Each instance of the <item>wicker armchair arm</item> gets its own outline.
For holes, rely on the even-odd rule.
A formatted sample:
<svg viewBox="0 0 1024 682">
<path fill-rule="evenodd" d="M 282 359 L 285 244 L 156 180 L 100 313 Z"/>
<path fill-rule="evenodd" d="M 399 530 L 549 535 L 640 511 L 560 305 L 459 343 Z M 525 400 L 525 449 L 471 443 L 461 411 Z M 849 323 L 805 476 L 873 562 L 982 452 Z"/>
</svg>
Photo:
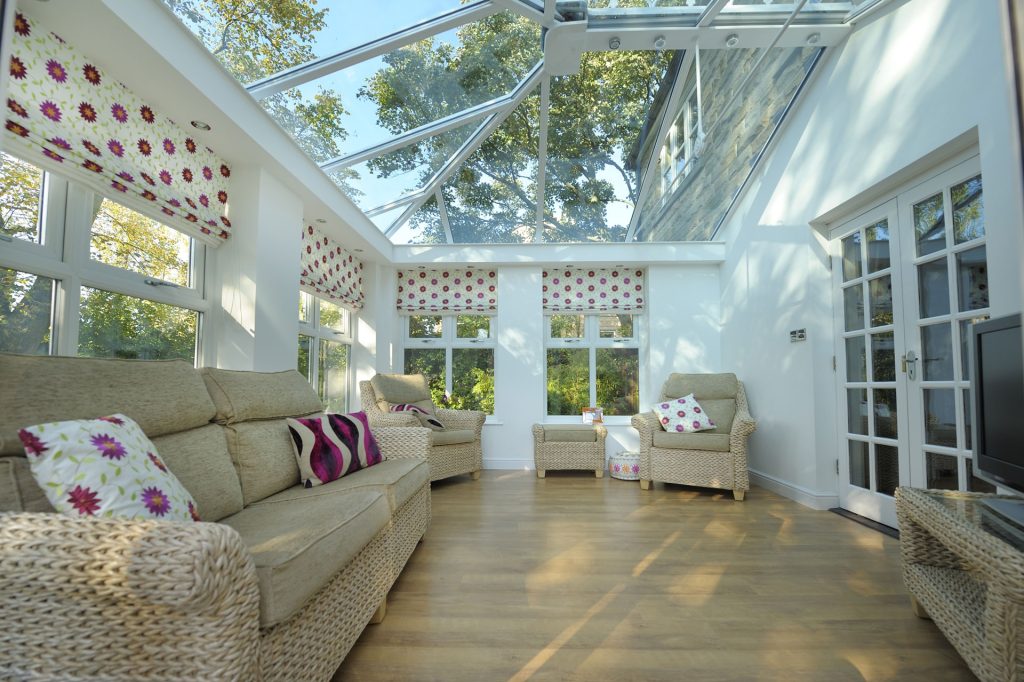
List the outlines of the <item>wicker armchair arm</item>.
<svg viewBox="0 0 1024 682">
<path fill-rule="evenodd" d="M 427 428 L 393 427 L 374 429 L 373 433 L 385 460 L 405 458 L 418 458 L 426 460 L 431 446 L 431 431 Z"/>
<path fill-rule="evenodd" d="M 744 407 L 742 410 L 738 409 L 733 422 L 730 435 L 747 436 L 756 430 L 757 422 Z"/>
<path fill-rule="evenodd" d="M 657 430 L 661 428 L 658 418 L 653 412 L 648 412 L 635 415 L 631 418 L 631 424 L 639 433 L 640 444 L 641 448 L 649 448 L 653 443 L 653 433 Z"/>
<path fill-rule="evenodd" d="M 259 599 L 254 562 L 237 533 L 229 526 L 213 523 L 184 523 L 71 517 L 53 513 L 3 513 L 0 522 L 0 602 L 57 599 L 71 591 L 129 604 L 153 604 L 196 612 L 225 609 L 248 610 L 254 623 L 258 621 Z"/>
<path fill-rule="evenodd" d="M 384 413 L 378 412 L 374 414 L 367 411 L 367 415 L 371 428 L 375 430 L 387 427 L 420 427 L 421 424 L 418 418 L 412 413 Z"/>
<path fill-rule="evenodd" d="M 436 415 L 446 428 L 461 430 L 472 430 L 479 436 L 486 418 L 486 414 L 481 411 L 467 410 L 458 410 L 443 408 L 435 410 Z"/>
</svg>

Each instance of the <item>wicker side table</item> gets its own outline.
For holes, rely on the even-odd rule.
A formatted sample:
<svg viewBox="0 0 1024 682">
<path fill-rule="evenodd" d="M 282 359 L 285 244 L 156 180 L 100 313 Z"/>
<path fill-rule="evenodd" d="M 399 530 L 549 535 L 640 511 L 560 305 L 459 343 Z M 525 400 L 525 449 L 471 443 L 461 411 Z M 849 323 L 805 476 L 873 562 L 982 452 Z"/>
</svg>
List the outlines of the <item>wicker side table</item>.
<svg viewBox="0 0 1024 682">
<path fill-rule="evenodd" d="M 901 488 L 896 490 L 896 507 L 900 526 L 903 575 L 916 615 L 931 618 L 977 676 L 984 681 L 1024 679 L 1024 533 L 986 508 L 981 502 L 994 495 Z"/>
<path fill-rule="evenodd" d="M 605 444 L 607 429 L 602 425 L 564 424 L 533 424 L 535 466 L 538 478 L 544 478 L 546 470 L 593 470 L 597 478 L 602 478 L 605 465 Z"/>
</svg>

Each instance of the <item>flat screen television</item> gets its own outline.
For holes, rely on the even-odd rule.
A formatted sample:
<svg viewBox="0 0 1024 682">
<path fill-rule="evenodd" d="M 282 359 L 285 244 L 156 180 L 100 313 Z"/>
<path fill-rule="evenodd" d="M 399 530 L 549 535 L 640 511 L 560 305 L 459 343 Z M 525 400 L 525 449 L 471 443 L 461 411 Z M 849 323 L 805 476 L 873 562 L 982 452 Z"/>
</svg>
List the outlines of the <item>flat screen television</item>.
<svg viewBox="0 0 1024 682">
<path fill-rule="evenodd" d="M 973 405 L 973 446 L 975 470 L 980 477 L 1000 486 L 1024 493 L 1024 353 L 1022 349 L 1021 314 L 1009 316 L 973 324 L 971 385 Z M 1024 498 L 1020 502 L 1009 500 L 989 500 L 987 506 L 1017 524 L 1024 527 Z"/>
</svg>

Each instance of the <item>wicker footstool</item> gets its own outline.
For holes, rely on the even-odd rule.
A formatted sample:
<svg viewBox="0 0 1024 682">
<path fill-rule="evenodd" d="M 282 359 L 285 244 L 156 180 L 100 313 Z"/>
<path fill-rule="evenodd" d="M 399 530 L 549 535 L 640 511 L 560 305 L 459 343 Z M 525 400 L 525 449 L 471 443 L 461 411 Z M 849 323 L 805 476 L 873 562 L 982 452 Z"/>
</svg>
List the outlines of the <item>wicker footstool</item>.
<svg viewBox="0 0 1024 682">
<path fill-rule="evenodd" d="M 597 478 L 602 478 L 605 465 L 605 441 L 607 433 L 606 428 L 602 425 L 564 424 L 535 424 L 533 427 L 535 464 L 538 478 L 544 478 L 546 470 L 593 470 Z"/>
</svg>

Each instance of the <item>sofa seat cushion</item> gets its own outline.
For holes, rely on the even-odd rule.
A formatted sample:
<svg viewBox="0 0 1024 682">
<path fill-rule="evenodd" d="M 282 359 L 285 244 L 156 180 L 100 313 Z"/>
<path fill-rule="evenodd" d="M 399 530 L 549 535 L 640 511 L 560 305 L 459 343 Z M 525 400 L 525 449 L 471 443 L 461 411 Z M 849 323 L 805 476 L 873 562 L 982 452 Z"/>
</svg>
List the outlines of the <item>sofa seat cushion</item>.
<svg viewBox="0 0 1024 682">
<path fill-rule="evenodd" d="M 658 448 L 688 450 L 701 450 L 723 452 L 730 452 L 730 442 L 728 434 L 707 433 L 674 433 L 655 431 L 653 435 L 653 446 Z"/>
<path fill-rule="evenodd" d="M 390 521 L 390 512 L 384 494 L 376 489 L 344 490 L 337 494 L 296 496 L 270 503 L 269 498 L 220 521 L 236 530 L 252 555 L 256 566 L 260 595 L 260 626 L 267 627 L 283 622 L 297 612 L 350 562 Z"/>
<path fill-rule="evenodd" d="M 476 438 L 476 433 L 472 430 L 446 430 L 442 431 L 434 431 L 431 433 L 432 437 L 432 445 L 437 446 L 460 444 L 473 442 Z"/>
<path fill-rule="evenodd" d="M 588 442 L 592 443 L 597 441 L 597 434 L 594 428 L 588 425 L 574 424 L 547 424 L 542 426 L 544 433 L 544 438 L 545 442 Z"/>
<path fill-rule="evenodd" d="M 425 460 L 414 458 L 404 458 L 384 461 L 376 465 L 328 483 L 310 488 L 297 485 L 257 502 L 252 506 L 270 505 L 300 499 L 305 499 L 322 495 L 332 495 L 354 490 L 373 490 L 384 493 L 392 513 L 402 506 L 425 484 L 429 483 L 429 466 Z"/>
</svg>

